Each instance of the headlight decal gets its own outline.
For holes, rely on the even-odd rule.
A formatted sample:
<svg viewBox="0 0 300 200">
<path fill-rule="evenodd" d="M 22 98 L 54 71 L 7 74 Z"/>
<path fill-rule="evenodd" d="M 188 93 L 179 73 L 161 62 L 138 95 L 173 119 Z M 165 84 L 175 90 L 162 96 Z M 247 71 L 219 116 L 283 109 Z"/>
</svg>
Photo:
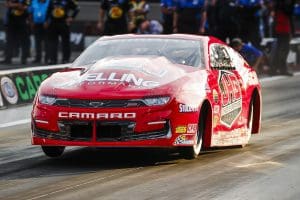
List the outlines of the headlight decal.
<svg viewBox="0 0 300 200">
<path fill-rule="evenodd" d="M 56 97 L 43 95 L 39 95 L 39 101 L 41 104 L 52 105 L 56 102 Z"/>
<path fill-rule="evenodd" d="M 164 105 L 168 103 L 170 99 L 170 97 L 150 97 L 152 98 L 147 98 L 143 99 L 143 102 L 148 106 L 157 106 Z"/>
</svg>

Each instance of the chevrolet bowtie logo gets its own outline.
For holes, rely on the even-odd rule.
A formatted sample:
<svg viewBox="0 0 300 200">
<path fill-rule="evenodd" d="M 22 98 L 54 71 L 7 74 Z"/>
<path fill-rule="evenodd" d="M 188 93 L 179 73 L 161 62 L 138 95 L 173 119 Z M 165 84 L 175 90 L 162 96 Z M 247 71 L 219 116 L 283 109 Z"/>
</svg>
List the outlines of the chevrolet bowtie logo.
<svg viewBox="0 0 300 200">
<path fill-rule="evenodd" d="M 92 107 L 96 107 L 94 108 L 99 107 L 100 107 L 104 105 L 104 102 L 98 101 L 96 102 L 91 102 L 88 104 Z"/>
</svg>

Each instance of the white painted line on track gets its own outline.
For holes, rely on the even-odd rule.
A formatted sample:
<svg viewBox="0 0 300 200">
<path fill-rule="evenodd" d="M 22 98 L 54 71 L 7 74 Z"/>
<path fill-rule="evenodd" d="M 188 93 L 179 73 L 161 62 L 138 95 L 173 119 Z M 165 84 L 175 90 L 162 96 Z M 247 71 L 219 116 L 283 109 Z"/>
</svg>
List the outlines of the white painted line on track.
<svg viewBox="0 0 300 200">
<path fill-rule="evenodd" d="M 269 82 L 283 79 L 288 78 L 288 76 L 274 76 L 270 77 L 265 77 L 258 80 L 262 83 L 265 82 Z M 294 76 L 299 76 L 300 74 L 300 72 L 296 72 L 292 74 L 294 74 Z"/>
<path fill-rule="evenodd" d="M 31 119 L 29 118 L 30 119 L 25 119 L 12 122 L 11 122 L 0 124 L 0 128 L 5 128 L 14 126 L 26 124 L 30 123 Z"/>
</svg>

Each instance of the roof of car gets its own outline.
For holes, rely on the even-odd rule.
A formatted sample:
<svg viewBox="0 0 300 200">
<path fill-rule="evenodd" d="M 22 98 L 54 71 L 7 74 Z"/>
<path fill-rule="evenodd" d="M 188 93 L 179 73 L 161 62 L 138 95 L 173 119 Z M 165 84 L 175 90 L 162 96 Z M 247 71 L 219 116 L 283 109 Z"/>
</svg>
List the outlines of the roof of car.
<svg viewBox="0 0 300 200">
<path fill-rule="evenodd" d="M 106 36 L 99 38 L 99 40 L 114 39 L 124 39 L 141 38 L 156 38 L 173 39 L 183 39 L 196 40 L 207 41 L 212 37 L 208 36 L 204 36 L 188 34 L 159 34 L 161 35 L 153 34 L 122 34 L 124 35 Z"/>
</svg>

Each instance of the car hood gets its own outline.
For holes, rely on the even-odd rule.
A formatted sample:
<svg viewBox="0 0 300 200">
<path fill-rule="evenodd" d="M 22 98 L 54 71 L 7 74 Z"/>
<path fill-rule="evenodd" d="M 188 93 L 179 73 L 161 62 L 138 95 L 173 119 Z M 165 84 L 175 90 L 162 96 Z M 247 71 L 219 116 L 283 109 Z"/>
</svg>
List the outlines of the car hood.
<svg viewBox="0 0 300 200">
<path fill-rule="evenodd" d="M 189 70 L 195 71 L 196 70 L 188 66 L 188 70 L 181 66 L 172 63 L 164 57 L 144 56 L 139 57 L 112 57 L 103 59 L 80 70 L 72 69 L 69 71 L 55 73 L 43 83 L 41 91 L 51 95 L 75 98 L 92 98 L 105 97 L 110 98 L 115 97 L 117 98 L 126 96 L 157 95 L 167 93 L 173 88 L 169 84 L 184 78 L 188 71 Z"/>
</svg>

